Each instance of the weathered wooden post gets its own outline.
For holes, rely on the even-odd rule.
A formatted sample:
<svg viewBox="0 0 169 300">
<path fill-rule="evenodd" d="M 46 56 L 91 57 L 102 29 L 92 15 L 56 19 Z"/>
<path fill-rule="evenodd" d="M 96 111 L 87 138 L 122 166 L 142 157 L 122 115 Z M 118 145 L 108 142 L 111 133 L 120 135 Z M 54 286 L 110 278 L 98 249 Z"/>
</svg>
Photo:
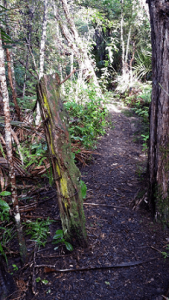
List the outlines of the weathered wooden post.
<svg viewBox="0 0 169 300">
<path fill-rule="evenodd" d="M 47 75 L 43 76 L 38 85 L 38 100 L 40 104 L 41 111 L 41 115 L 44 125 L 53 171 L 53 174 L 57 189 L 58 202 L 60 211 L 60 215 L 65 238 L 69 240 L 73 238 L 83 247 L 87 246 L 87 237 L 85 227 L 85 218 L 83 208 L 83 202 L 80 184 L 80 172 L 74 162 L 71 150 L 71 145 L 67 128 L 67 116 L 60 98 L 60 94 L 59 89 L 61 84 L 58 73 L 53 75 Z"/>
</svg>

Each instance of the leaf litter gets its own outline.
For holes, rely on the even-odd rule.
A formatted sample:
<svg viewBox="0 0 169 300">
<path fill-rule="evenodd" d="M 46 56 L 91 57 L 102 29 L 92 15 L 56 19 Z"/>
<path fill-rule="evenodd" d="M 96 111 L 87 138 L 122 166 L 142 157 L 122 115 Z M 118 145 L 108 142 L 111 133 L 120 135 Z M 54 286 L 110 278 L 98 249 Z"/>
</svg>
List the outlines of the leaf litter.
<svg viewBox="0 0 169 300">
<path fill-rule="evenodd" d="M 8 258 L 10 270 L 14 264 L 19 266 L 13 275 L 17 287 L 9 299 L 42 299 L 65 299 L 95 300 L 99 299 L 160 300 L 167 298 L 169 283 L 169 261 L 163 258 L 162 253 L 165 249 L 168 240 L 168 229 L 163 229 L 162 225 L 153 222 L 150 213 L 147 209 L 146 200 L 146 173 L 138 173 L 138 167 L 145 171 L 147 162 L 146 154 L 143 156 L 141 144 L 133 142 L 134 129 L 131 125 L 134 117 L 126 117 L 119 109 L 116 113 L 109 107 L 112 120 L 116 127 L 107 129 L 106 135 L 99 140 L 97 151 L 89 165 L 82 164 L 81 172 L 88 189 L 87 197 L 84 201 L 84 206 L 86 218 L 86 225 L 88 236 L 88 249 L 83 249 L 75 246 L 72 252 L 67 251 L 64 245 L 60 245 L 56 251 L 52 243 L 55 232 L 61 228 L 58 205 L 57 205 L 55 188 L 50 186 L 45 179 L 37 179 L 36 184 L 41 184 L 42 188 L 36 189 L 30 188 L 29 201 L 23 197 L 21 201 L 21 216 L 24 221 L 39 218 L 54 220 L 49 226 L 49 234 L 45 247 L 36 247 L 35 242 L 26 236 L 29 257 L 27 264 L 23 268 L 19 264 L 19 255 L 15 242 L 10 248 L 14 251 Z M 24 188 L 32 184 L 30 177 Z M 143 191 L 141 198 L 137 197 L 140 191 Z M 140 120 L 136 118 L 138 130 Z"/>
</svg>

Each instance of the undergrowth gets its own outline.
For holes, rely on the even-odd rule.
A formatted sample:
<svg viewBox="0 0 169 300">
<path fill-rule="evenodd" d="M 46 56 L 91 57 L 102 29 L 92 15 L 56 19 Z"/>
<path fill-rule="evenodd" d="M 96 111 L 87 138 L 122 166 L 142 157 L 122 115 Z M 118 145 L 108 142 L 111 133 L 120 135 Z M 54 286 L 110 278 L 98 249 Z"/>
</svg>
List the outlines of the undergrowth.
<svg viewBox="0 0 169 300">
<path fill-rule="evenodd" d="M 45 246 L 45 245 L 47 241 L 47 236 L 48 236 L 50 232 L 49 231 L 49 226 L 53 221 L 48 218 L 47 219 L 47 220 L 36 219 L 36 221 L 34 221 L 28 220 L 25 224 L 26 228 L 25 233 L 26 235 L 30 235 L 31 236 L 31 240 L 35 242 L 40 246 Z"/>
<path fill-rule="evenodd" d="M 73 94 L 70 94 L 67 101 L 64 105 L 68 113 L 69 119 L 69 131 L 72 142 L 80 142 L 80 144 L 86 148 L 94 148 L 95 144 L 96 137 L 105 133 L 105 128 L 107 124 L 106 118 L 107 114 L 107 111 L 103 104 L 103 99 L 99 98 L 99 97 L 95 88 L 93 85 L 89 85 L 88 88 L 83 88 L 79 89 L 78 100 L 73 97 Z"/>
<path fill-rule="evenodd" d="M 8 263 L 7 257 L 5 252 L 7 245 L 12 238 L 14 237 L 13 228 L 12 226 L 9 226 L 10 216 L 10 208 L 9 204 L 5 201 L 5 197 L 11 195 L 11 193 L 7 191 L 4 191 L 0 193 L 1 198 L 0 199 L 0 255 L 2 255 L 5 259 L 6 263 Z"/>
<path fill-rule="evenodd" d="M 82 145 L 86 148 L 93 148 L 95 143 L 95 140 L 98 135 L 102 135 L 105 133 L 106 119 L 105 119 L 107 112 L 106 114 L 106 109 L 101 106 L 100 101 L 92 101 L 85 104 L 86 105 L 75 103 L 77 102 L 69 102 L 65 103 L 65 107 L 67 110 L 69 114 L 69 126 L 68 131 L 69 129 L 70 137 L 72 142 L 80 141 L 81 145 Z"/>
<path fill-rule="evenodd" d="M 46 158 L 47 154 L 47 146 L 46 142 L 41 143 L 41 142 L 34 140 L 35 141 L 31 143 L 29 139 L 27 141 L 23 143 L 20 150 L 23 156 L 23 160 L 25 168 L 27 169 L 30 165 L 41 166 L 43 162 Z"/>
<path fill-rule="evenodd" d="M 70 134 L 71 142 L 78 144 L 79 150 L 85 148 L 94 148 L 96 144 L 96 139 L 99 135 L 103 135 L 105 132 L 107 111 L 103 104 L 103 99 L 99 98 L 93 86 L 85 90 L 84 94 L 82 90 L 78 103 L 74 98 L 67 99 L 67 102 L 63 104 L 68 113 L 69 123 L 68 129 Z M 27 135 L 25 139 L 20 144 L 19 149 L 15 143 L 15 152 L 22 162 L 24 164 L 20 167 L 31 174 L 37 174 L 33 172 L 43 167 L 47 168 L 44 176 L 48 176 L 50 181 L 51 174 L 50 169 L 47 169 L 48 157 L 48 153 L 47 144 L 45 140 L 35 136 Z M 11 209 L 9 204 L 2 198 L 0 201 L 0 255 L 2 255 L 8 264 L 6 249 L 11 247 L 11 241 L 15 237 L 14 232 L 16 231 L 14 221 L 10 214 Z M 52 221 L 48 219 L 46 220 L 36 219 L 36 221 L 29 220 L 23 224 L 23 230 L 25 235 L 39 247 L 45 245 L 47 241 L 49 233 L 49 226 Z M 65 246 L 71 252 L 73 249 L 72 245 L 66 241 L 65 241 L 62 230 L 61 230 L 55 234 L 53 243 L 58 243 Z M 85 198 L 87 188 L 84 182 L 81 180 L 80 182 L 82 197 Z M 0 196 L 2 197 L 11 195 L 9 192 L 2 192 Z M 7 227 L 10 221 L 11 226 Z M 84 97 L 85 94 L 85 101 Z"/>
<path fill-rule="evenodd" d="M 151 85 L 147 84 L 148 85 L 143 85 L 136 89 L 135 88 L 131 89 L 127 94 L 127 91 L 123 100 L 126 105 L 130 107 L 133 112 L 135 113 L 141 118 L 143 126 L 142 127 L 140 139 L 141 137 L 143 144 L 143 151 L 147 151 L 148 147 L 149 133 L 149 108 L 151 100 L 151 92 L 152 90 Z"/>
</svg>

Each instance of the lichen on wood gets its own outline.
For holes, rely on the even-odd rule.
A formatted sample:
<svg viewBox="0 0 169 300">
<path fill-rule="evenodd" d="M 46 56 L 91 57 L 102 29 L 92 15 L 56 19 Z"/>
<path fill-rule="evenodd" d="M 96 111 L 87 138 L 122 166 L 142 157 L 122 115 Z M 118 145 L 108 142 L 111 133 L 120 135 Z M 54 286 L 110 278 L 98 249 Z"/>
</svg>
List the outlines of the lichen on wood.
<svg viewBox="0 0 169 300">
<path fill-rule="evenodd" d="M 80 184 L 80 170 L 76 167 L 71 150 L 71 145 L 69 135 L 67 128 L 67 116 L 62 103 L 59 90 L 60 86 L 60 81 L 58 73 L 53 75 L 45 75 L 40 81 L 37 88 L 38 94 L 38 100 L 40 104 L 42 118 L 45 130 L 52 166 L 54 179 L 56 184 L 59 208 L 62 225 L 65 237 L 69 240 L 73 238 L 82 246 L 87 246 L 87 239 L 85 227 L 85 218 L 83 208 L 83 202 Z"/>
</svg>

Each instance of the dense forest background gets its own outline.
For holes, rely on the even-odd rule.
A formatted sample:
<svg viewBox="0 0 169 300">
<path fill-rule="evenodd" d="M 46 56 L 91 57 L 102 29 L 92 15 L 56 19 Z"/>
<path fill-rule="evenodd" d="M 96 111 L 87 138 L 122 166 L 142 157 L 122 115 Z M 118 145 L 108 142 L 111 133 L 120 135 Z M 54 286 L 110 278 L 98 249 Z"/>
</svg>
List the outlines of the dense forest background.
<svg viewBox="0 0 169 300">
<path fill-rule="evenodd" d="M 97 138 L 106 133 L 106 128 L 110 126 L 107 104 L 119 102 L 126 106 L 140 118 L 142 125 L 139 138 L 144 155 L 148 157 L 146 202 L 154 217 L 162 222 L 164 226 L 168 225 L 168 143 L 166 121 L 168 117 L 167 110 L 168 87 L 166 83 L 165 63 L 167 59 L 165 48 L 161 49 L 157 45 L 165 45 L 165 34 L 157 38 L 158 30 L 154 21 L 157 14 L 159 24 L 167 33 L 167 29 L 164 11 L 168 9 L 165 4 L 163 8 L 157 5 L 152 7 L 152 1 L 134 0 L 92 0 L 88 1 L 46 0 L 26 1 L 18 0 L 2 0 L 0 7 L 0 87 L 0 183 L 1 191 L 0 208 L 1 236 L 0 253 L 8 264 L 7 256 L 9 251 L 8 245 L 11 241 L 15 223 L 22 263 L 27 262 L 27 248 L 25 242 L 24 235 L 29 235 L 35 243 L 35 254 L 38 247 L 44 245 L 48 234 L 48 226 L 53 222 L 49 219 L 23 222 L 21 214 L 23 202 L 29 211 L 29 190 L 40 189 L 46 182 L 51 186 L 55 184 L 57 188 L 62 229 L 58 230 L 53 238 L 58 243 L 64 244 L 69 251 L 73 250 L 72 243 L 87 247 L 87 239 L 83 206 L 83 200 L 86 196 L 87 187 L 80 177 L 80 173 L 77 167 L 85 166 L 90 160 L 97 147 Z M 160 67 L 157 62 L 157 56 L 162 60 L 164 68 Z M 50 95 L 55 95 L 53 101 Z"/>
<path fill-rule="evenodd" d="M 86 66 L 88 57 L 102 87 L 111 90 L 117 86 L 121 87 L 122 91 L 132 86 L 137 80 L 142 79 L 142 81 L 151 80 L 151 56 L 150 23 L 148 17 L 147 5 L 137 1 L 112 1 L 109 3 L 105 1 L 77 2 L 68 2 L 67 7 L 65 7 L 64 1 L 48 2 L 39 1 L 17 2 L 11 1 L 8 4 L 5 20 L 4 29 L 13 41 L 10 51 L 12 58 L 16 81 L 16 90 L 18 97 L 18 103 L 25 109 L 33 108 L 36 97 L 36 84 L 39 77 L 41 58 L 44 54 L 44 74 L 51 74 L 57 71 L 62 79 L 69 75 L 74 68 L 76 68 L 72 81 L 78 80 L 79 82 L 81 75 L 87 84 L 88 71 Z M 61 89 L 65 92 L 70 89 L 70 84 Z M 2 10 L 3 17 L 6 12 Z"/>
<path fill-rule="evenodd" d="M 97 136 L 104 134 L 107 121 L 107 113 L 105 104 L 113 98 L 121 99 L 128 105 L 142 118 L 145 125 L 141 137 L 143 144 L 143 150 L 147 152 L 147 142 L 149 138 L 149 125 L 148 112 L 151 99 L 151 81 L 152 77 L 151 56 L 150 25 L 148 8 L 147 4 L 141 1 L 65 1 L 12 1 L 8 2 L 4 0 L 1 4 L 1 92 L 0 97 L 2 130 L 1 135 L 1 207 L 2 211 L 1 221 L 8 221 L 9 205 L 3 198 L 11 194 L 13 206 L 13 211 L 17 227 L 21 256 L 25 260 L 26 248 L 22 232 L 22 226 L 20 217 L 18 197 L 17 176 L 48 176 L 50 185 L 57 176 L 68 180 L 66 184 L 61 178 L 58 195 L 62 193 L 63 200 L 59 203 L 68 201 L 67 190 L 65 193 L 65 184 L 69 187 L 71 196 L 73 190 L 79 195 L 80 199 L 85 197 L 86 187 L 82 180 L 75 184 L 75 190 L 68 184 L 70 175 L 66 175 L 65 170 L 61 172 L 61 162 L 67 160 L 65 156 L 58 158 L 55 152 L 58 162 L 56 173 L 61 175 L 52 175 L 50 159 L 47 154 L 50 142 L 46 144 L 45 136 L 49 131 L 49 141 L 55 133 L 50 134 L 51 128 L 59 125 L 48 125 L 48 129 L 44 132 L 41 120 L 39 101 L 37 101 L 37 84 L 44 74 L 58 74 L 59 91 L 65 108 L 68 113 L 69 131 L 71 141 L 72 157 L 78 162 L 84 164 L 94 149 Z M 76 224 L 72 218 L 74 203 L 70 209 L 70 215 L 65 215 L 64 208 L 60 206 L 62 224 L 64 235 L 74 236 Z M 82 214 L 83 208 L 79 212 L 79 230 L 83 232 L 81 242 L 86 236 Z M 46 118 L 52 119 L 52 110 Z M 1 252 L 6 258 L 3 244 Z M 58 148 L 52 140 L 52 148 Z M 42 93 L 38 88 L 38 94 L 44 94 L 42 87 Z M 6 191 L 11 184 L 11 191 Z M 69 202 L 64 206 L 69 208 Z M 43 110 L 48 109 L 50 104 Z M 65 151 L 61 148 L 60 152 Z M 78 214 L 75 210 L 74 215 Z"/>
</svg>

